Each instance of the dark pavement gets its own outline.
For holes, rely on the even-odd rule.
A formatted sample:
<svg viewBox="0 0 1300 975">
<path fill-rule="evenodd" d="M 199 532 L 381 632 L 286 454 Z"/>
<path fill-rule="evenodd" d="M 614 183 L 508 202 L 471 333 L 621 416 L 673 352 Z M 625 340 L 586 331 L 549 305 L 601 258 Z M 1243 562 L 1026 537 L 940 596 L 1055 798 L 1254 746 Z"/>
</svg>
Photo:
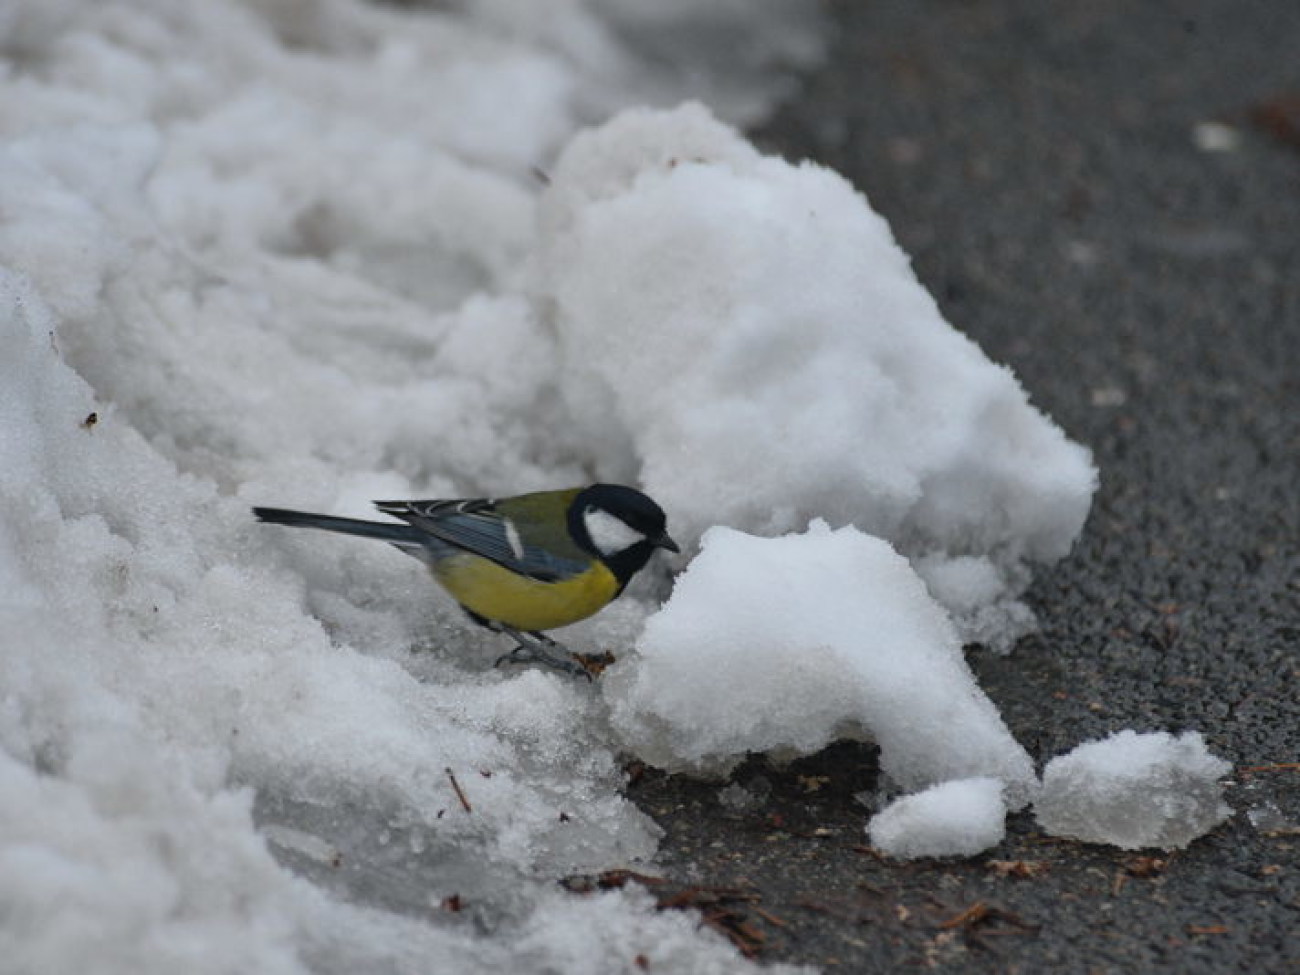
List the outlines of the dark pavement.
<svg viewBox="0 0 1300 975">
<path fill-rule="evenodd" d="M 845 744 L 779 772 L 754 759 L 736 780 L 772 794 L 758 810 L 734 813 L 718 803 L 718 786 L 647 772 L 629 791 L 665 828 L 665 873 L 679 884 L 731 887 L 732 891 L 681 891 L 762 958 L 864 972 L 927 967 L 996 972 L 1300 972 L 1300 766 L 1300 705 L 1300 3 L 1202 0 L 987 2 L 976 0 L 846 0 L 831 7 L 835 21 L 830 61 L 756 138 L 765 149 L 828 164 L 848 176 L 886 217 L 950 321 L 1018 374 L 1034 401 L 1095 452 L 1102 483 L 1082 539 L 1069 559 L 1040 574 L 1029 596 L 1043 627 L 1004 659 L 973 649 L 970 660 L 1015 733 L 1039 762 L 1120 728 L 1198 730 L 1236 769 L 1228 798 L 1239 814 L 1183 852 L 1137 854 L 1043 837 L 1027 814 L 1013 816 L 1004 845 L 972 861 L 881 862 L 864 846 L 867 812 L 853 795 L 876 787 L 875 751 Z M 1245 811 L 1274 807 L 1283 819 L 1260 823 L 1257 829 Z"/>
</svg>

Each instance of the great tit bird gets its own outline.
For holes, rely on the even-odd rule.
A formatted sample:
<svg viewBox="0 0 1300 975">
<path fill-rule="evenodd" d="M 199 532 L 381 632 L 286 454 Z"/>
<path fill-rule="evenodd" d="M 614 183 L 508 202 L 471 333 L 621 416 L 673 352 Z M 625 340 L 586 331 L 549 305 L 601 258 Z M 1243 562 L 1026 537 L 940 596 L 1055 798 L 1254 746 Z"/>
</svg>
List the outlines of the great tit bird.
<svg viewBox="0 0 1300 975">
<path fill-rule="evenodd" d="M 679 553 L 679 547 L 666 532 L 666 516 L 658 504 L 644 494 L 626 486 L 599 483 L 587 487 L 532 493 L 508 498 L 374 502 L 377 510 L 404 520 L 405 524 L 375 522 L 258 506 L 252 510 L 261 522 L 315 528 L 387 541 L 427 564 L 434 578 L 477 623 L 512 637 L 519 645 L 496 662 L 538 662 L 570 673 L 590 675 L 561 645 L 540 632 L 590 617 L 619 595 L 657 548 Z"/>
</svg>

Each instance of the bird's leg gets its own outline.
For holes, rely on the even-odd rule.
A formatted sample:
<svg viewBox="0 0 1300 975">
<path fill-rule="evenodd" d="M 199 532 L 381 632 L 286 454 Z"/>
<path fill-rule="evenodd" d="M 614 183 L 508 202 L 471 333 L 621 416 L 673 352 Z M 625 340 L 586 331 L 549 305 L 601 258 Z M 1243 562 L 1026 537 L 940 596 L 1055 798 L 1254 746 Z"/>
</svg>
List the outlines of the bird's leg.
<svg viewBox="0 0 1300 975">
<path fill-rule="evenodd" d="M 499 666 L 503 663 L 538 663 L 575 676 L 584 676 L 591 681 L 591 674 L 581 664 L 574 660 L 570 651 L 543 633 L 525 633 L 497 623 L 496 628 L 501 632 L 517 641 L 517 645 L 510 653 L 503 655 L 496 660 L 495 666 Z M 562 651 L 566 656 L 558 656 L 553 650 Z"/>
</svg>

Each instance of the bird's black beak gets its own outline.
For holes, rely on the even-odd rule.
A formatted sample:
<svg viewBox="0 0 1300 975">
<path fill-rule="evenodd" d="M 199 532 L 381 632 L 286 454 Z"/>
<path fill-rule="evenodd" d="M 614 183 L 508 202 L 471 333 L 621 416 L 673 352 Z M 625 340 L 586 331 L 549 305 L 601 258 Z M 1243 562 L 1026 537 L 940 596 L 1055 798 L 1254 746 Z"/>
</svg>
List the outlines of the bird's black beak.
<svg viewBox="0 0 1300 975">
<path fill-rule="evenodd" d="M 665 531 L 656 538 L 652 540 L 652 546 L 665 549 L 674 553 L 680 553 L 680 547 Z"/>
</svg>

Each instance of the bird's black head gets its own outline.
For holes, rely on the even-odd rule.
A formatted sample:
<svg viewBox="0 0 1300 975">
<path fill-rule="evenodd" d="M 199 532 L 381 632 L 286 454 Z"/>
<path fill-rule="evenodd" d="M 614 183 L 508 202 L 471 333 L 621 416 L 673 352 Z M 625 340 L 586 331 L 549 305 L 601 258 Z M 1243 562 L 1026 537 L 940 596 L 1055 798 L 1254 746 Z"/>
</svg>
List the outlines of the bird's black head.
<svg viewBox="0 0 1300 975">
<path fill-rule="evenodd" d="M 679 553 L 679 547 L 666 532 L 666 516 L 658 504 L 641 492 L 626 486 L 602 483 L 593 485 L 580 492 L 571 504 L 567 515 L 570 533 L 578 544 L 606 564 L 618 579 L 622 588 L 646 563 L 656 547 Z"/>
</svg>

